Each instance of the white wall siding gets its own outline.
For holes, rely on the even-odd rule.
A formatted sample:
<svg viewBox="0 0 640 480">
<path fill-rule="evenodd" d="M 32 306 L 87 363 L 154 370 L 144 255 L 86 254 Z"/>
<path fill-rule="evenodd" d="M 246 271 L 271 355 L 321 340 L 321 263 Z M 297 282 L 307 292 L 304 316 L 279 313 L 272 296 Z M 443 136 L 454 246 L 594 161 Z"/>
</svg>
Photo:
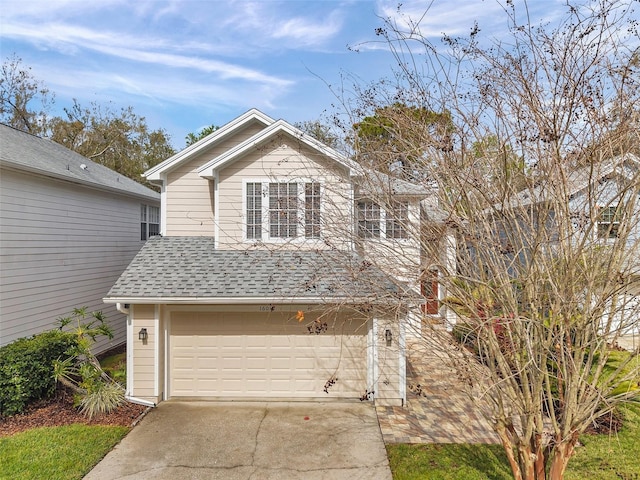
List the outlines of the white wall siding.
<svg viewBox="0 0 640 480">
<path fill-rule="evenodd" d="M 115 306 L 103 304 L 102 299 L 143 244 L 140 240 L 140 203 L 153 203 L 92 189 L 79 185 L 3 169 L 0 180 L 0 345 L 4 345 L 18 338 L 32 335 L 51 328 L 58 317 L 69 315 L 73 308 L 85 306 L 91 311 L 102 310 L 115 333 L 114 340 L 100 342 L 97 351 L 125 342 L 125 316 L 116 311 Z"/>
<path fill-rule="evenodd" d="M 321 184 L 321 240 L 304 238 L 303 229 L 299 227 L 299 237 L 291 242 L 262 239 L 265 243 L 280 247 L 307 248 L 345 248 L 350 245 L 352 228 L 350 185 L 346 179 L 347 175 L 341 168 L 306 148 L 300 148 L 293 139 L 285 137 L 276 139 L 268 145 L 249 154 L 221 170 L 219 177 L 218 195 L 219 201 L 219 248 L 246 248 L 254 243 L 254 240 L 245 240 L 245 227 L 246 215 L 243 209 L 244 193 L 243 182 L 277 182 L 286 181 L 300 183 L 312 180 Z M 326 245 L 325 240 L 331 242 Z"/>
<path fill-rule="evenodd" d="M 165 235 L 170 236 L 179 236 L 183 235 L 196 236 L 211 236 L 215 235 L 214 201 L 213 182 L 199 176 L 196 170 L 210 161 L 253 135 L 264 127 L 253 125 L 226 139 L 205 152 L 168 173 L 166 185 L 165 203 L 163 207 L 166 216 Z M 241 203 L 241 197 L 236 200 Z"/>
</svg>

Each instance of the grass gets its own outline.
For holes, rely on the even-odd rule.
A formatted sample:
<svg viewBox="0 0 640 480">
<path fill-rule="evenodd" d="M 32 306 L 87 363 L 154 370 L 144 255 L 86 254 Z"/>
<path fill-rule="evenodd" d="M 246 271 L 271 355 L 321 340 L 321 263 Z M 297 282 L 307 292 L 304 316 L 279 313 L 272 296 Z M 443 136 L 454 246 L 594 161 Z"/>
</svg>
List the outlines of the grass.
<svg viewBox="0 0 640 480">
<path fill-rule="evenodd" d="M 462 478 L 472 480 L 505 480 L 513 478 L 501 445 L 445 445 L 441 444 L 411 445 L 387 445 L 388 456 L 394 480 L 454 480 Z M 565 480 L 640 480 L 640 405 L 629 405 L 622 408 L 625 418 L 624 426 L 618 434 L 606 435 L 583 435 L 580 440 L 583 446 L 577 448 L 575 455 L 571 459 L 565 476 Z"/>
<path fill-rule="evenodd" d="M 624 426 L 618 434 L 606 435 L 585 435 L 580 438 L 581 442 L 584 446 L 577 449 L 575 454 L 569 462 L 566 480 L 579 480 L 587 478 L 595 480 L 640 480 L 640 405 L 630 405 L 622 408 L 625 418 Z"/>
<path fill-rule="evenodd" d="M 0 478 L 10 478 L 14 480 L 29 480 L 37 478 L 46 478 L 50 480 L 79 480 L 111 450 L 129 431 L 128 427 L 71 425 L 69 426 L 36 428 L 8 437 L 0 438 Z"/>
<path fill-rule="evenodd" d="M 124 386 L 126 385 L 126 352 L 123 352 L 115 354 L 100 359 L 100 363 L 103 369 L 108 375 L 119 383 Z"/>
<path fill-rule="evenodd" d="M 508 480 L 512 478 L 505 453 L 500 445 L 437 444 L 429 444 L 413 445 L 400 444 L 396 445 L 387 445 L 388 456 L 394 480 L 457 480 L 461 479 L 470 480 Z"/>
<path fill-rule="evenodd" d="M 454 480 L 462 478 L 472 480 L 500 480 L 513 478 L 505 455 L 501 445 L 435 444 L 413 445 L 400 444 L 386 446 L 394 480 Z M 640 480 L 640 404 L 634 403 L 620 408 L 625 418 L 624 425 L 619 433 L 608 435 L 583 435 L 580 439 L 582 446 L 578 447 L 575 454 L 570 460 L 565 477 L 566 480 Z M 629 352 L 611 351 L 603 375 L 611 375 L 628 356 Z M 637 367 L 638 357 L 625 368 L 624 374 Z M 637 382 L 625 382 L 633 387 L 637 388 Z"/>
</svg>

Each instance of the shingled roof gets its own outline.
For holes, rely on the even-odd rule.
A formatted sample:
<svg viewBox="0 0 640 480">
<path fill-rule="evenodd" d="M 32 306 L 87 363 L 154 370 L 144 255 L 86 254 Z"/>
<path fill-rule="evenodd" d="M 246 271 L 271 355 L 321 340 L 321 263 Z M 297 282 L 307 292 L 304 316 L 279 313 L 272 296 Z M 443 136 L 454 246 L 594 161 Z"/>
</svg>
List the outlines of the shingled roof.
<svg viewBox="0 0 640 480">
<path fill-rule="evenodd" d="M 160 201 L 160 195 L 156 192 L 129 178 L 91 160 L 55 142 L 0 124 L 0 165 L 21 171 L 25 171 L 91 187 L 136 197 L 147 200 Z"/>
<path fill-rule="evenodd" d="M 364 260 L 346 252 L 286 250 L 214 250 L 214 237 L 152 237 L 145 244 L 108 293 L 105 302 L 142 303 L 166 302 L 171 303 L 219 303 L 223 302 L 262 300 L 289 302 L 319 303 L 335 301 L 357 302 L 399 298 L 403 293 L 398 285 L 393 283 L 383 272 Z"/>
</svg>

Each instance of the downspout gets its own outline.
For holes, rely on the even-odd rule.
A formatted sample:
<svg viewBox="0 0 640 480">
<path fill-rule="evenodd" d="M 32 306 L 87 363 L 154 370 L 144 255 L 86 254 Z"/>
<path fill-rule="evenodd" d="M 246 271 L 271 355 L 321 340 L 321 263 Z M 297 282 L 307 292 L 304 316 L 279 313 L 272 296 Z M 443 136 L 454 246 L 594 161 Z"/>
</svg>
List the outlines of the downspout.
<svg viewBox="0 0 640 480">
<path fill-rule="evenodd" d="M 154 402 L 134 397 L 129 395 L 125 395 L 125 400 L 126 400 L 132 403 L 150 407 L 155 407 L 158 405 Z"/>
<path fill-rule="evenodd" d="M 127 388 L 129 388 L 129 382 L 132 381 L 132 363 L 131 352 L 129 347 L 132 343 L 133 339 L 132 321 L 130 315 L 130 304 L 116 303 L 116 309 L 121 313 L 127 315 L 127 352 L 126 356 L 127 360 Z M 135 404 L 137 404 L 149 407 L 156 407 L 156 403 L 154 402 L 134 397 L 125 392 L 125 400 Z"/>
<path fill-rule="evenodd" d="M 400 380 L 399 385 L 399 393 L 403 408 L 406 404 L 406 387 L 407 383 L 406 362 L 406 322 L 408 321 L 407 312 L 405 316 L 398 319 L 399 331 L 399 337 L 398 341 L 399 345 L 399 357 L 398 361 L 399 365 L 399 376 Z"/>
<path fill-rule="evenodd" d="M 116 309 L 121 313 L 128 316 L 129 314 L 129 308 L 130 304 L 116 303 Z"/>
</svg>

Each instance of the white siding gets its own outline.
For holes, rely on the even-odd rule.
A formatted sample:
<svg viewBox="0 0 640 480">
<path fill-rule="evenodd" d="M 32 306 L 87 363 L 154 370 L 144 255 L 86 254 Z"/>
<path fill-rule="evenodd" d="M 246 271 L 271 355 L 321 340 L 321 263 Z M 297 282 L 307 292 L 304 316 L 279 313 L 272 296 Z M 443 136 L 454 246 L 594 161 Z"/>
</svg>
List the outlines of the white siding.
<svg viewBox="0 0 640 480">
<path fill-rule="evenodd" d="M 125 317 L 116 311 L 115 306 L 103 304 L 102 299 L 143 244 L 140 240 L 140 204 L 147 202 L 44 177 L 2 169 L 0 180 L 0 345 L 4 345 L 18 338 L 35 334 L 52 328 L 59 317 L 70 315 L 73 308 L 85 306 L 91 311 L 102 310 L 116 335 L 110 342 L 102 341 L 96 349 L 101 350 L 125 342 Z"/>
<path fill-rule="evenodd" d="M 295 144 L 294 140 L 286 138 L 277 138 L 268 145 L 251 153 L 222 169 L 219 175 L 218 197 L 219 201 L 219 248 L 244 248 L 256 242 L 252 240 L 244 240 L 246 215 L 243 209 L 244 182 L 275 182 L 284 181 L 300 183 L 311 181 L 319 182 L 321 186 L 321 233 L 322 241 L 304 239 L 302 235 L 290 243 L 296 248 L 349 248 L 352 234 L 351 186 L 346 179 L 346 172 L 327 158 Z M 287 242 L 271 242 L 280 246 L 286 246 Z M 326 245 L 325 240 L 331 242 Z"/>
<path fill-rule="evenodd" d="M 246 128 L 191 160 L 171 171 L 167 176 L 165 201 L 166 225 L 164 234 L 168 236 L 213 236 L 215 232 L 214 227 L 214 201 L 213 182 L 199 176 L 197 169 L 253 135 L 263 128 L 262 126 L 254 125 Z M 241 197 L 238 197 L 237 202 L 241 203 Z"/>
</svg>

